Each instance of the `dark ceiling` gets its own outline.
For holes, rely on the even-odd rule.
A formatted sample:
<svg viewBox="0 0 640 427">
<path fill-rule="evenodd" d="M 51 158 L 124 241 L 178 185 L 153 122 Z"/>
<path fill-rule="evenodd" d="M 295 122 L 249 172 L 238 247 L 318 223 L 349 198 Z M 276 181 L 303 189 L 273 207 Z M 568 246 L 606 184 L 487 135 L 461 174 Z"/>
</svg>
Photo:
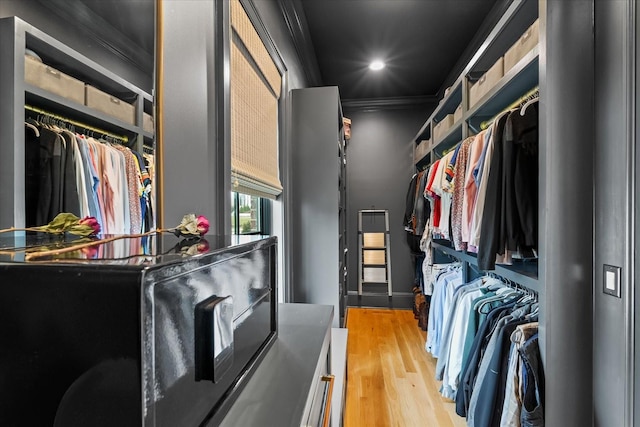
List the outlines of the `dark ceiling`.
<svg viewBox="0 0 640 427">
<path fill-rule="evenodd" d="M 474 52 L 467 49 L 477 32 L 485 32 L 491 29 L 493 16 L 497 16 L 496 11 L 490 13 L 493 7 L 504 2 L 493 0 L 301 0 L 323 85 L 338 85 L 342 100 L 438 96 L 451 72 L 459 73 L 463 64 L 459 59 Z M 368 69 L 369 62 L 375 58 L 383 59 L 387 65 L 383 70 L 375 72 Z"/>
<path fill-rule="evenodd" d="M 279 2 L 282 9 L 294 4 L 304 35 L 303 56 L 311 56 L 313 60 L 305 62 L 305 73 L 313 68 L 311 83 L 321 85 L 338 85 L 342 100 L 428 98 L 440 97 L 444 89 L 460 72 L 477 46 L 477 41 L 484 38 L 510 0 L 252 0 Z M 108 41 L 107 47 L 150 74 L 153 70 L 154 26 L 153 18 L 154 0 L 36 0 L 33 6 L 46 8 L 51 13 L 84 25 L 78 25 L 81 35 L 103 42 Z M 386 69 L 376 72 L 367 69 L 369 62 L 376 57 L 387 62 Z"/>
</svg>

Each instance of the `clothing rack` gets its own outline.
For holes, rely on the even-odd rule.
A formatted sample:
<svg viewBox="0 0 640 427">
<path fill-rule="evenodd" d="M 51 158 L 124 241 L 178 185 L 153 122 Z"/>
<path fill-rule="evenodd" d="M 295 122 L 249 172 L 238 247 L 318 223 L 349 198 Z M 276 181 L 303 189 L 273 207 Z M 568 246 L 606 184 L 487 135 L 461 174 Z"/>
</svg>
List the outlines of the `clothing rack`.
<svg viewBox="0 0 640 427">
<path fill-rule="evenodd" d="M 102 129 L 91 126 L 48 111 L 29 105 L 24 105 L 25 110 L 33 112 L 47 117 L 56 121 L 56 125 L 67 128 L 70 126 L 82 128 L 83 130 L 88 131 L 87 134 L 95 132 L 96 133 L 103 137 L 114 139 L 120 141 L 125 145 L 130 139 L 125 135 L 119 135 L 108 132 Z"/>
<path fill-rule="evenodd" d="M 501 278 L 516 284 L 524 289 L 537 293 L 538 291 L 538 285 L 536 280 L 529 276 L 527 272 L 520 272 L 510 266 L 506 266 L 497 264 L 495 270 L 487 271 L 480 270 L 477 265 L 477 258 L 470 253 L 457 251 L 453 248 L 441 243 L 433 242 L 432 244 L 433 250 L 436 250 L 452 259 L 463 262 L 471 269 L 479 275 L 493 274 Z M 520 267 L 525 267 L 525 262 L 520 263 Z M 531 264 L 533 267 L 535 264 Z"/>
<path fill-rule="evenodd" d="M 539 98 L 539 88 L 540 87 L 536 86 L 506 108 L 501 111 L 497 114 L 491 119 L 487 121 L 482 122 L 480 126 L 482 130 L 486 129 L 494 122 L 496 118 L 509 111 L 517 107 L 521 106 L 525 103 L 529 101 L 534 99 Z"/>
</svg>

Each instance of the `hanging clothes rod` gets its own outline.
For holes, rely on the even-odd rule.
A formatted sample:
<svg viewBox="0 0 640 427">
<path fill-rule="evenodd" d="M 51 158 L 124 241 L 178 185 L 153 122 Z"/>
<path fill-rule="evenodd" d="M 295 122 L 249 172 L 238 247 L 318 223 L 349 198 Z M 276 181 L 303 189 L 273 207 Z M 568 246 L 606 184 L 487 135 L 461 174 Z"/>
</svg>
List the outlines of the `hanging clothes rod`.
<svg viewBox="0 0 640 427">
<path fill-rule="evenodd" d="M 494 122 L 496 118 L 502 115 L 502 114 L 522 105 L 524 103 L 528 101 L 539 97 L 539 88 L 540 87 L 536 86 L 506 108 L 501 111 L 497 114 L 491 119 L 487 121 L 482 122 L 480 126 L 482 130 L 486 129 Z"/>
<path fill-rule="evenodd" d="M 91 126 L 56 114 L 30 105 L 25 105 L 25 110 L 26 110 L 40 114 L 50 117 L 56 120 L 60 120 L 71 125 L 80 127 L 86 130 L 92 131 L 100 134 L 104 136 L 115 138 L 121 140 L 126 143 L 130 139 L 125 135 L 119 135 L 108 132 L 102 129 Z"/>
</svg>

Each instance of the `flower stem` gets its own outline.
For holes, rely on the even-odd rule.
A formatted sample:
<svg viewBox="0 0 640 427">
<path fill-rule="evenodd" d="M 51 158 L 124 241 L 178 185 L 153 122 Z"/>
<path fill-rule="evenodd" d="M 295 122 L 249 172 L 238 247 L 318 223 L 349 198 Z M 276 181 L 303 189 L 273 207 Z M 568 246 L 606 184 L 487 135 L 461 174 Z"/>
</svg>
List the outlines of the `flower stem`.
<svg viewBox="0 0 640 427">
<path fill-rule="evenodd" d="M 21 231 L 41 231 L 41 228 L 39 227 L 33 227 L 21 228 L 9 227 L 11 228 L 4 229 L 0 229 L 0 233 L 10 232 Z"/>
<path fill-rule="evenodd" d="M 25 261 L 29 261 L 33 259 L 49 256 L 53 256 L 82 249 L 107 243 L 126 238 L 139 238 L 155 234 L 158 234 L 165 231 L 170 231 L 167 229 L 159 229 L 139 234 L 132 234 L 113 237 L 75 245 L 59 249 L 37 252 L 33 252 L 26 254 Z"/>
</svg>

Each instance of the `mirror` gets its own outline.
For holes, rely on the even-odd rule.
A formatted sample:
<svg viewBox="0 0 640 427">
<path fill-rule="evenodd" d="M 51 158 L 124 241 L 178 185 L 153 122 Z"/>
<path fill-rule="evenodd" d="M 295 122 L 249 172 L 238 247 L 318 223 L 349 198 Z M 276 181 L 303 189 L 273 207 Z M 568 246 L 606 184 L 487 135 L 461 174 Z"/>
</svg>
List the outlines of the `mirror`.
<svg viewBox="0 0 640 427">
<path fill-rule="evenodd" d="M 29 120 L 43 126 L 56 126 L 56 132 L 71 131 L 65 136 L 73 142 L 76 134 L 82 143 L 71 144 L 75 151 L 64 155 L 87 162 L 64 175 L 86 179 L 92 172 L 96 178 L 104 172 L 94 162 L 93 170 L 89 165 L 86 141 L 91 138 L 114 145 L 115 150 L 128 146 L 132 151 L 125 150 L 125 162 L 139 166 L 147 162 L 147 168 L 130 166 L 125 182 L 135 185 L 136 174 L 145 178 L 148 171 L 153 184 L 145 180 L 144 187 L 153 190 L 155 143 L 155 131 L 153 123 L 155 51 L 155 0 L 0 0 L 0 15 L 2 19 L 2 60 L 4 65 L 14 63 L 15 76 L 10 67 L 4 67 L 1 93 L 20 93 L 24 88 L 24 96 L 15 97 L 12 108 L 5 106 L 0 117 L 0 140 L 14 142 L 3 147 L 8 152 L 25 138 L 39 138 L 37 126 L 33 136 L 6 124 Z M 26 149 L 24 165 L 7 164 L 10 176 L 17 177 L 12 188 L 27 195 L 26 200 L 15 199 L 15 203 L 0 211 L 0 223 L 18 227 L 39 225 L 49 222 L 58 212 L 70 212 L 80 216 L 100 216 L 100 201 L 87 202 L 88 195 L 100 199 L 99 190 L 90 186 L 74 186 L 77 199 L 62 202 L 56 189 L 51 199 L 60 203 L 43 206 L 49 198 L 28 196 L 39 193 L 39 183 L 47 177 L 35 164 L 33 150 Z M 104 234 L 126 234 L 146 231 L 154 226 L 149 192 L 145 190 L 142 206 L 138 210 L 135 203 L 122 204 L 121 219 L 131 215 L 132 221 L 124 220 L 109 230 L 103 225 Z M 26 144 L 25 147 L 49 144 L 48 140 L 37 139 L 37 144 Z"/>
</svg>

